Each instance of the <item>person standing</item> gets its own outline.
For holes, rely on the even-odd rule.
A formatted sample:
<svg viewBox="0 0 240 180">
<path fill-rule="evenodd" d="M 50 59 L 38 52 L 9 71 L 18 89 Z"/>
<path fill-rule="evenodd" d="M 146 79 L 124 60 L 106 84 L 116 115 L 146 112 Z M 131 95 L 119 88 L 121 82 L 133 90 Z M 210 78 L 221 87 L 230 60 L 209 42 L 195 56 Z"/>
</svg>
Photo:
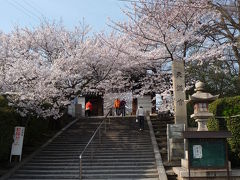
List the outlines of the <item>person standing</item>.
<svg viewBox="0 0 240 180">
<path fill-rule="evenodd" d="M 144 130 L 144 123 L 145 111 L 143 107 L 141 106 L 137 109 L 136 116 L 139 122 L 139 129 L 140 131 Z"/>
<path fill-rule="evenodd" d="M 124 99 L 120 101 L 120 107 L 122 115 L 123 116 L 127 115 L 126 114 L 125 110 L 126 102 Z"/>
<path fill-rule="evenodd" d="M 116 110 L 116 115 L 119 115 L 120 111 L 119 108 L 120 110 L 120 100 L 117 98 L 114 102 L 114 107 Z"/>
<path fill-rule="evenodd" d="M 92 107 L 93 109 L 92 104 L 89 100 L 86 104 L 85 108 L 86 112 L 86 116 L 90 116 L 91 115 Z"/>
</svg>

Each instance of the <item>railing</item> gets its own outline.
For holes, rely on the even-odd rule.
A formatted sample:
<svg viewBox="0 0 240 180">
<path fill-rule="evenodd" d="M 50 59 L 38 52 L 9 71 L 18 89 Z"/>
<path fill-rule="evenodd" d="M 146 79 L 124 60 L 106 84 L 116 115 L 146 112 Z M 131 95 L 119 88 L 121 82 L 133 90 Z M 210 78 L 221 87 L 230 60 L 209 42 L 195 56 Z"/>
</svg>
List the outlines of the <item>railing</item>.
<svg viewBox="0 0 240 180">
<path fill-rule="evenodd" d="M 104 123 L 105 125 L 105 134 L 106 132 L 106 124 L 107 118 L 110 113 L 112 110 L 113 109 L 109 109 L 108 113 L 106 115 L 103 120 L 102 120 L 97 128 L 94 132 L 92 136 L 85 147 L 84 148 L 79 157 L 79 179 L 82 180 L 82 158 L 85 151 L 86 151 L 90 144 L 91 146 L 91 160 L 93 156 L 93 151 L 92 146 L 91 144 L 93 140 L 97 133 L 99 134 L 99 145 L 101 142 L 101 128 Z M 110 118 L 109 120 L 109 125 L 110 123 Z"/>
</svg>

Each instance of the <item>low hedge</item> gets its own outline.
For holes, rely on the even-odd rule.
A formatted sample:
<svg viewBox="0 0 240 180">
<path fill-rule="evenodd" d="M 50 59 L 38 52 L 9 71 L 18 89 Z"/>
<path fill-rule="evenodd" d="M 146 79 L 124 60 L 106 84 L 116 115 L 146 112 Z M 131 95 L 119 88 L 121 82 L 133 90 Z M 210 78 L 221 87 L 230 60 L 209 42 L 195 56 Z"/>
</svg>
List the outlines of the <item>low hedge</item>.
<svg viewBox="0 0 240 180">
<path fill-rule="evenodd" d="M 18 124 L 17 122 L 18 116 L 13 110 L 13 109 L 7 106 L 7 102 L 1 95 L 0 98 L 0 162 L 9 159 L 10 149 L 11 151 L 11 145 L 13 141 L 13 137 L 14 127 Z"/>
<path fill-rule="evenodd" d="M 233 97 L 223 98 L 219 99 L 210 104 L 209 109 L 209 111 L 213 113 L 217 117 L 214 119 L 213 117 L 208 123 L 208 129 L 211 130 L 227 130 L 231 132 L 233 137 L 228 139 L 229 151 L 229 157 L 231 161 L 233 166 L 240 166 L 240 117 L 234 115 L 239 115 L 240 113 L 240 96 L 235 96 L 237 97 Z"/>
</svg>

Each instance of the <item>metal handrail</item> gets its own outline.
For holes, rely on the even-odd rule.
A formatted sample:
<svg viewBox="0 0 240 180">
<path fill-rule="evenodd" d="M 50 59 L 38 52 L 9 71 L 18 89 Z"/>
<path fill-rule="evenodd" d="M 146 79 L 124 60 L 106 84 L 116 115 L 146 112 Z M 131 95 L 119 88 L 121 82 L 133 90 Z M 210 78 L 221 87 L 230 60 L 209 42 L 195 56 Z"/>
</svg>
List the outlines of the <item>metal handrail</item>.
<svg viewBox="0 0 240 180">
<path fill-rule="evenodd" d="M 104 122 L 105 122 L 105 132 L 106 130 L 106 119 L 108 115 L 109 115 L 112 110 L 112 108 L 110 108 L 108 112 L 105 116 L 104 118 L 98 126 L 96 130 L 94 132 L 87 144 L 84 148 L 80 155 L 79 156 L 80 162 L 79 166 L 80 164 L 79 171 L 79 179 L 81 180 L 82 178 L 82 157 L 84 153 L 94 138 L 98 131 L 99 131 L 99 135 L 100 137 L 100 132 L 99 130 Z"/>
</svg>

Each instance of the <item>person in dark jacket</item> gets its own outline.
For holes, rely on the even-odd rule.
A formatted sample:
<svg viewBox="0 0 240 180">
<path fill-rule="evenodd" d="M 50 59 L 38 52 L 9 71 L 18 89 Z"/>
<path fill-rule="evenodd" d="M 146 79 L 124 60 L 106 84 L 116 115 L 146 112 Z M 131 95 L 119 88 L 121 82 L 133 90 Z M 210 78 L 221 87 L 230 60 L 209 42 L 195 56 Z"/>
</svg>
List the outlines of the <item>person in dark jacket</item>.
<svg viewBox="0 0 240 180">
<path fill-rule="evenodd" d="M 124 99 L 120 101 L 120 109 L 123 117 L 124 116 L 126 115 L 125 107 L 126 105 L 126 101 Z"/>
<path fill-rule="evenodd" d="M 141 106 L 137 109 L 136 116 L 139 122 L 139 129 L 140 131 L 144 130 L 144 123 L 145 111 L 143 107 Z"/>
</svg>

